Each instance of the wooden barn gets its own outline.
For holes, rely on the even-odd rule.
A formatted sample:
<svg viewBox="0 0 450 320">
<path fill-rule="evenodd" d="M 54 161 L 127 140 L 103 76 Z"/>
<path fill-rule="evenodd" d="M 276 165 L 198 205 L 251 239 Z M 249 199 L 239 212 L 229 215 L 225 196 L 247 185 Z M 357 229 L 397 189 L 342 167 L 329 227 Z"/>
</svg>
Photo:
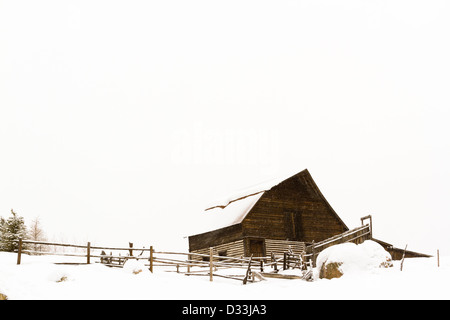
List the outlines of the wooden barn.
<svg viewBox="0 0 450 320">
<path fill-rule="evenodd" d="M 209 226 L 209 231 L 189 236 L 189 251 L 194 253 L 209 254 L 209 249 L 213 248 L 214 255 L 221 256 L 238 257 L 242 256 L 265 257 L 269 258 L 272 254 L 281 255 L 289 250 L 295 254 L 304 254 L 308 245 L 312 243 L 328 242 L 327 239 L 341 235 L 341 241 L 361 242 L 372 237 L 371 224 L 359 228 L 350 230 L 330 205 L 321 192 L 307 169 L 306 169 L 282 181 L 276 181 L 260 185 L 228 199 L 222 203 L 206 208 L 204 216 L 215 223 Z M 386 247 L 392 249 L 392 245 L 373 239 Z M 343 241 L 342 234 L 346 237 Z"/>
<path fill-rule="evenodd" d="M 317 186 L 309 172 L 306 169 L 285 180 L 272 184 L 262 185 L 246 194 L 242 194 L 230 199 L 225 203 L 211 207 L 205 210 L 205 215 L 210 215 L 215 219 L 222 222 L 222 225 L 217 225 L 215 229 L 199 234 L 189 236 L 189 251 L 197 253 L 208 253 L 210 247 L 214 247 L 214 254 L 222 256 L 246 256 L 263 257 L 268 256 L 272 253 L 281 254 L 290 248 L 295 253 L 303 253 L 307 244 L 313 241 L 320 241 L 349 230 L 327 201 Z"/>
</svg>

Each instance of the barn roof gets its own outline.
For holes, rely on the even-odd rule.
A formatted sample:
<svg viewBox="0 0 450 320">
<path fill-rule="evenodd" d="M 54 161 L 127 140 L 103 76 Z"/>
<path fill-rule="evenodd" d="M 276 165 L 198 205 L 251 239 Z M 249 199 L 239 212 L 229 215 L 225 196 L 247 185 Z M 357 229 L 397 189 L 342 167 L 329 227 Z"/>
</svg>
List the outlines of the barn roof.
<svg viewBox="0 0 450 320">
<path fill-rule="evenodd" d="M 205 231 L 210 231 L 216 229 L 225 227 L 240 223 L 241 223 L 247 214 L 253 207 L 264 193 L 264 191 L 254 193 L 246 196 L 242 196 L 236 199 L 232 199 L 225 205 L 220 205 L 208 208 L 205 211 L 204 216 L 207 221 L 204 225 L 206 229 Z"/>
<path fill-rule="evenodd" d="M 274 178 L 245 188 L 219 200 L 216 200 L 204 209 L 208 212 L 210 210 L 219 208 L 223 209 L 230 204 L 244 199 L 250 196 L 269 190 L 280 183 L 286 180 L 295 174 L 292 175 Z"/>
<path fill-rule="evenodd" d="M 241 223 L 246 216 L 266 191 L 268 191 L 282 182 L 297 174 L 271 179 L 244 189 L 232 195 L 216 201 L 207 206 L 206 207 L 202 216 L 202 220 L 201 227 L 198 228 L 197 232 L 200 233 L 222 228 Z"/>
</svg>

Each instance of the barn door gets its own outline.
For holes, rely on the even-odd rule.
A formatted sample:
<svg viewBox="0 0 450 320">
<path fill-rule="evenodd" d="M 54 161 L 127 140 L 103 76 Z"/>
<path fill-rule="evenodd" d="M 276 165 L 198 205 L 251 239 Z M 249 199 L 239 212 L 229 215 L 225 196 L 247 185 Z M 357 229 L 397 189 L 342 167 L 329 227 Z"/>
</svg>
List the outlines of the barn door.
<svg viewBox="0 0 450 320">
<path fill-rule="evenodd" d="M 287 240 L 294 240 L 299 241 L 302 239 L 301 224 L 301 214 L 292 212 L 286 212 L 284 213 L 284 217 L 285 235 Z"/>
<path fill-rule="evenodd" d="M 254 256 L 252 257 L 265 257 L 265 250 L 264 239 L 249 239 L 249 254 L 252 255 Z"/>
</svg>

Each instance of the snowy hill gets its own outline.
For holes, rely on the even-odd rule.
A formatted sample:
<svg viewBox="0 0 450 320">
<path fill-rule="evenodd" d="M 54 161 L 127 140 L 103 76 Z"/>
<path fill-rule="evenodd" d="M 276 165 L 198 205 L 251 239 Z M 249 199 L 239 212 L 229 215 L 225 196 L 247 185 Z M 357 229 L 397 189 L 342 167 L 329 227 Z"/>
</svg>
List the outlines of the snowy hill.
<svg viewBox="0 0 450 320">
<path fill-rule="evenodd" d="M 168 272 L 156 267 L 153 274 L 146 270 L 137 274 L 132 273 L 133 268 L 114 269 L 95 263 L 88 265 L 61 265 L 53 263 L 60 261 L 68 262 L 68 257 L 22 255 L 22 265 L 16 265 L 17 254 L 0 252 L 0 293 L 6 295 L 9 300 L 46 299 L 152 299 L 192 300 L 214 299 L 260 299 L 283 300 L 322 299 L 450 299 L 450 294 L 447 288 L 450 283 L 450 257 L 441 257 L 439 269 L 436 258 L 414 258 L 405 260 L 402 271 L 400 271 L 400 261 L 394 261 L 394 267 L 385 269 L 371 269 L 366 272 L 347 274 L 338 279 L 316 279 L 312 283 L 301 280 L 270 279 L 245 285 L 239 281 L 216 277 L 210 283 L 208 277 L 190 277 L 174 272 Z M 295 273 L 297 270 L 287 270 L 286 273 Z"/>
</svg>

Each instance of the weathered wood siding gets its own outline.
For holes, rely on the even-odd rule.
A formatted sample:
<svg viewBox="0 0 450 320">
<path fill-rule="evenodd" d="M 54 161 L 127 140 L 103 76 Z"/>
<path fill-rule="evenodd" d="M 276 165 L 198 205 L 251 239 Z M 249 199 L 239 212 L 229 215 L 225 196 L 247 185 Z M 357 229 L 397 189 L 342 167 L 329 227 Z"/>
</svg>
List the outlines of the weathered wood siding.
<svg viewBox="0 0 450 320">
<path fill-rule="evenodd" d="M 238 224 L 227 227 L 196 235 L 190 236 L 189 239 L 189 251 L 193 252 L 196 250 L 203 249 L 207 248 L 209 251 L 209 247 L 216 247 L 216 246 L 232 242 L 238 240 L 242 240 L 242 224 Z"/>
<path fill-rule="evenodd" d="M 217 255 L 216 256 L 225 251 L 226 252 L 226 256 L 233 257 L 239 257 L 244 256 L 244 241 L 242 240 L 239 240 L 228 243 L 226 243 L 211 247 L 213 248 L 213 255 Z M 209 252 L 209 247 L 207 248 L 189 251 L 191 252 L 201 254 L 209 255 L 210 251 Z M 193 259 L 199 259 L 200 261 L 200 257 L 193 257 Z"/>
<path fill-rule="evenodd" d="M 296 241 L 278 240 L 270 239 L 266 239 L 266 256 L 269 257 L 271 256 L 271 252 L 278 256 L 283 255 L 284 252 L 288 252 L 290 248 L 292 250 L 294 254 L 301 254 L 305 252 L 305 243 L 303 242 Z"/>
<path fill-rule="evenodd" d="M 271 239 L 289 240 L 305 242 L 318 241 L 325 239 L 348 230 L 346 226 L 330 206 L 317 187 L 308 172 L 306 170 L 288 179 L 264 193 L 260 199 L 245 218 L 242 223 L 243 229 L 243 236 L 256 236 Z"/>
<path fill-rule="evenodd" d="M 306 248 L 305 243 L 296 241 L 279 240 L 269 239 L 265 239 L 265 257 L 270 258 L 272 253 L 278 256 L 283 255 L 284 252 L 288 252 L 290 248 L 295 254 L 300 254 L 304 253 Z M 249 256 L 245 253 L 247 249 L 245 243 L 246 239 L 239 240 L 228 243 L 218 245 L 213 247 L 213 255 L 217 256 L 221 253 L 226 252 L 226 256 L 231 257 L 240 257 Z M 196 250 L 189 251 L 195 253 L 209 255 L 209 248 L 210 247 Z M 200 260 L 202 258 L 193 256 L 193 259 L 196 259 Z"/>
</svg>

